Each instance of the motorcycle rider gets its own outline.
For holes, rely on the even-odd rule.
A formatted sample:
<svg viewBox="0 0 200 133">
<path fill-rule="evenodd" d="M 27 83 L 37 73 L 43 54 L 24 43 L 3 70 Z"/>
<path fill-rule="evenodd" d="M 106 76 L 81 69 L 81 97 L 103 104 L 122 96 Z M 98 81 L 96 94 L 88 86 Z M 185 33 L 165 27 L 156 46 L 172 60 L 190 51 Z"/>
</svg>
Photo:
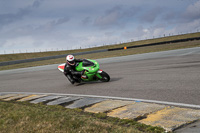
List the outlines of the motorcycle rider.
<svg viewBox="0 0 200 133">
<path fill-rule="evenodd" d="M 69 80 L 73 85 L 76 81 L 77 82 L 80 83 L 81 81 L 81 77 L 84 73 L 86 71 L 81 71 L 79 72 L 75 70 L 75 68 L 77 64 L 78 63 L 83 61 L 83 59 L 74 59 L 76 58 L 72 55 L 67 55 L 66 58 L 66 63 L 64 69 L 64 74 Z"/>
</svg>

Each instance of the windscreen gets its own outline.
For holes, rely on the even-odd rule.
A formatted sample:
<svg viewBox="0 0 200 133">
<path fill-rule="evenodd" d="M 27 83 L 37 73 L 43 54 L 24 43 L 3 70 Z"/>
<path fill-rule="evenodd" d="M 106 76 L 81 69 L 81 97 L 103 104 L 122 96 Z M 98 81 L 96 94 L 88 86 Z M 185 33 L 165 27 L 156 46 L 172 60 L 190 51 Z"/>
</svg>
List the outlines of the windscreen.
<svg viewBox="0 0 200 133">
<path fill-rule="evenodd" d="M 84 59 L 83 62 L 83 67 L 85 67 L 94 66 L 94 63 L 88 60 Z"/>
</svg>

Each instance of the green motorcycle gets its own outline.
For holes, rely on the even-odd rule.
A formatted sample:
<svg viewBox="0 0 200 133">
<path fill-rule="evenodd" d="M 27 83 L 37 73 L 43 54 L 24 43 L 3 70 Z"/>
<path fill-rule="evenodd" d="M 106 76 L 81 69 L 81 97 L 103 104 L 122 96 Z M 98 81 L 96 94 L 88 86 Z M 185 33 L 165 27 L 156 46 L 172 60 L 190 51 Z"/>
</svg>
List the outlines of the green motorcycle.
<svg viewBox="0 0 200 133">
<path fill-rule="evenodd" d="M 99 63 L 97 61 L 89 59 L 85 59 L 81 62 L 77 63 L 75 68 L 77 72 L 78 71 L 85 71 L 85 72 L 81 77 L 81 81 L 84 82 L 96 81 L 109 82 L 110 80 L 110 76 L 104 71 L 99 68 Z M 59 64 L 58 69 L 62 72 L 64 72 L 64 69 L 65 63 L 60 65 Z"/>
</svg>

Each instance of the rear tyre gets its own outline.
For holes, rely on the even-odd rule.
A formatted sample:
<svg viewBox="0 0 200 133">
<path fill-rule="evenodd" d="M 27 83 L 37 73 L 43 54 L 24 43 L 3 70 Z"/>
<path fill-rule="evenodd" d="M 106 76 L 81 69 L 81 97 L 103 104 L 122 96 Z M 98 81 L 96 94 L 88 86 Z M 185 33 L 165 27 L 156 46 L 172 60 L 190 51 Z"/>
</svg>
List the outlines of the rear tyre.
<svg viewBox="0 0 200 133">
<path fill-rule="evenodd" d="M 100 74 L 102 78 L 101 80 L 100 78 L 100 81 L 105 82 L 109 82 L 110 80 L 110 76 L 105 72 L 103 70 L 101 74 L 100 72 Z"/>
</svg>

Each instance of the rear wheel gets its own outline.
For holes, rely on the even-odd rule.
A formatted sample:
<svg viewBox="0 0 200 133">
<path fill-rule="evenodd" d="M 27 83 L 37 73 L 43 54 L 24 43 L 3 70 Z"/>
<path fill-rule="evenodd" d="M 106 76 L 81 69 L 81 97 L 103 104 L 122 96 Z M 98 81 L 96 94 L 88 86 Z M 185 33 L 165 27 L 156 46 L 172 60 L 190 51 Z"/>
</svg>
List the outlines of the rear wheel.
<svg viewBox="0 0 200 133">
<path fill-rule="evenodd" d="M 100 72 L 100 74 L 102 78 L 101 77 L 100 81 L 105 82 L 109 82 L 110 80 L 110 76 L 105 72 L 103 70 L 101 74 Z"/>
</svg>

